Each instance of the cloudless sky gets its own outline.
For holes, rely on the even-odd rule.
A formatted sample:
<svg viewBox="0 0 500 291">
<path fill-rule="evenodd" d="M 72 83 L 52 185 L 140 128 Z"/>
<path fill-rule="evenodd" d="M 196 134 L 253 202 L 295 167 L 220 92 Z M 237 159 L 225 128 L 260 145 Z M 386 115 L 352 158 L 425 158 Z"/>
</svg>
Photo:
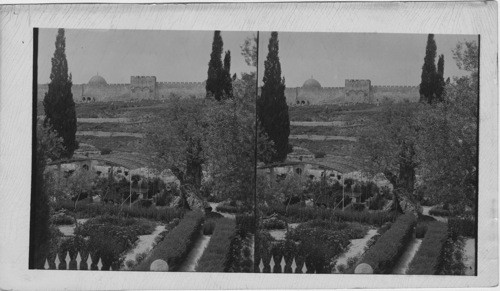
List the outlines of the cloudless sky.
<svg viewBox="0 0 500 291">
<path fill-rule="evenodd" d="M 418 85 L 421 80 L 421 69 L 423 64 L 427 39 L 427 34 L 388 34 L 366 33 L 340 33 L 278 32 L 279 54 L 282 71 L 287 87 L 299 87 L 312 76 L 324 87 L 343 87 L 346 79 L 370 79 L 373 85 Z M 459 41 L 469 40 L 478 40 L 477 36 L 465 35 L 434 35 L 437 47 L 437 55 L 444 54 L 445 60 L 444 78 L 463 75 L 468 73 L 458 69 L 452 57 L 452 50 Z M 270 32 L 259 32 L 259 81 L 261 85 L 264 67 L 264 61 L 267 57 Z"/>
<path fill-rule="evenodd" d="M 294 32 L 279 32 L 279 53 L 282 69 L 282 74 L 286 79 L 286 87 L 299 87 L 312 76 L 324 86 L 343 87 L 345 79 L 370 79 L 373 85 L 419 85 L 427 38 L 426 34 L 328 33 Z M 135 75 L 156 76 L 158 82 L 200 82 L 206 79 L 213 38 L 213 31 L 166 31 L 144 30 L 84 30 L 66 29 L 66 51 L 69 69 L 73 76 L 73 84 L 87 83 L 90 78 L 98 73 L 105 78 L 108 83 L 130 83 L 130 77 Z M 459 41 L 470 40 L 477 40 L 477 36 L 465 35 L 435 35 L 437 54 L 445 54 L 445 78 L 467 74 L 457 68 L 451 51 Z M 39 38 L 39 58 L 38 83 L 48 83 L 57 29 L 40 29 Z M 232 58 L 231 74 L 252 71 L 253 67 L 247 66 L 242 56 L 240 47 L 246 38 L 253 36 L 255 32 L 223 32 L 224 51 L 230 49 Z M 259 82 L 262 84 L 263 64 L 267 55 L 270 32 L 260 32 L 259 57 Z"/>
<path fill-rule="evenodd" d="M 144 30 L 84 30 L 66 29 L 66 52 L 69 70 L 72 74 L 74 84 L 87 83 L 91 77 L 98 73 L 105 78 L 108 83 L 130 83 L 130 76 L 156 76 L 158 82 L 203 82 L 207 77 L 208 64 L 212 47 L 213 31 L 166 31 Z M 47 29 L 41 28 L 39 32 L 39 44 L 38 83 L 48 83 L 51 69 L 51 59 L 54 53 L 57 29 Z M 252 71 L 254 67 L 247 66 L 242 55 L 240 46 L 246 38 L 253 36 L 254 32 L 223 32 L 221 34 L 224 43 L 223 50 L 231 50 L 231 74 Z"/>
</svg>

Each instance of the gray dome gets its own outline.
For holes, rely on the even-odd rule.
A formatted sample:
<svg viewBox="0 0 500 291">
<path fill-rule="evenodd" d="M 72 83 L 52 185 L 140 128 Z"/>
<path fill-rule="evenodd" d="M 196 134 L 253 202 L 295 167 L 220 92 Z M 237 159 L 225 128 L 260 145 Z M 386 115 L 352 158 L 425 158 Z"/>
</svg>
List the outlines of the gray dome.
<svg viewBox="0 0 500 291">
<path fill-rule="evenodd" d="M 88 84 L 92 86 L 98 86 L 107 85 L 107 83 L 105 79 L 101 76 L 98 75 L 94 76 L 89 80 Z"/>
<path fill-rule="evenodd" d="M 319 89 L 321 88 L 321 84 L 316 80 L 312 78 L 305 81 L 302 87 L 304 89 Z"/>
</svg>

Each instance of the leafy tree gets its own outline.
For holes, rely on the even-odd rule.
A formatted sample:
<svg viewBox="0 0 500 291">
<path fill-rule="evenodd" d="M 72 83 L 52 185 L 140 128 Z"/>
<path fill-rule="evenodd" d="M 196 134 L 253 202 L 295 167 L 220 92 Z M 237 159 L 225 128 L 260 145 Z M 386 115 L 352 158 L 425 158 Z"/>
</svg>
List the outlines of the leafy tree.
<svg viewBox="0 0 500 291">
<path fill-rule="evenodd" d="M 441 103 L 436 106 L 429 106 L 420 115 L 418 121 L 423 129 L 419 137 L 419 158 L 425 166 L 421 170 L 423 183 L 435 200 L 445 203 L 449 203 L 461 206 L 473 206 L 477 195 L 477 166 L 478 149 L 477 145 L 478 121 L 478 56 L 477 43 L 473 42 L 458 43 L 453 55 L 459 68 L 465 69 L 470 72 L 469 76 L 455 78 L 446 88 L 445 102 Z"/>
<path fill-rule="evenodd" d="M 279 50 L 278 32 L 272 32 L 268 47 L 269 51 L 264 66 L 263 86 L 260 95 L 257 100 L 257 113 L 260 124 L 271 141 L 274 143 L 275 151 L 272 161 L 284 161 L 289 151 L 289 146 L 288 139 L 290 132 L 290 124 L 288 112 L 288 107 L 284 93 L 285 87 L 285 80 L 281 76 L 281 67 L 278 54 Z"/>
<path fill-rule="evenodd" d="M 446 84 L 444 80 L 444 55 L 442 54 L 439 56 L 437 68 L 436 87 L 436 101 L 438 102 L 442 102 L 444 101 L 445 89 Z"/>
<path fill-rule="evenodd" d="M 426 47 L 426 54 L 424 60 L 424 64 L 422 68 L 421 80 L 420 87 L 420 101 L 423 102 L 432 103 L 434 100 L 436 88 L 436 68 L 435 64 L 436 50 L 436 45 L 433 34 L 429 34 Z"/>
<path fill-rule="evenodd" d="M 208 77 L 206 82 L 206 86 L 207 98 L 213 98 L 218 101 L 223 100 L 224 88 L 224 70 L 222 61 L 221 57 L 223 50 L 223 41 L 221 36 L 220 31 L 214 31 L 214 36 L 212 46 L 212 52 L 211 52 L 208 70 Z"/>
<path fill-rule="evenodd" d="M 68 66 L 65 51 L 65 40 L 64 29 L 59 29 L 55 44 L 56 48 L 52 60 L 52 66 L 48 91 L 45 95 L 43 103 L 45 111 L 45 125 L 50 125 L 63 139 L 63 143 L 65 148 L 64 157 L 71 157 L 74 151 L 78 146 L 75 135 L 77 130 L 75 105 L 71 91 L 72 83 L 72 78 L 70 73 L 68 76 Z"/>
<path fill-rule="evenodd" d="M 47 127 L 38 125 L 36 133 L 37 143 L 36 150 L 35 178 L 31 202 L 30 244 L 29 263 L 29 268 L 43 268 L 44 261 L 46 257 L 49 246 L 50 235 L 49 222 L 50 214 L 48 185 L 45 170 L 46 166 L 50 161 L 59 159 L 61 154 L 64 152 L 63 142 L 54 131 Z"/>
<path fill-rule="evenodd" d="M 155 159 L 152 166 L 161 172 L 165 169 L 170 169 L 180 183 L 181 197 L 185 202 L 186 196 L 186 191 L 199 191 L 202 179 L 202 168 L 206 160 L 206 156 L 203 145 L 205 130 L 207 126 L 205 122 L 204 111 L 206 100 L 192 99 L 182 99 L 173 97 L 169 100 L 169 104 L 164 111 L 160 112 L 145 130 L 148 141 L 148 145 L 155 154 Z"/>
<path fill-rule="evenodd" d="M 257 67 L 257 53 L 258 55 L 257 48 L 257 36 L 254 35 L 254 36 L 246 38 L 244 42 L 240 47 L 241 48 L 241 52 L 245 59 L 245 62 L 250 66 Z"/>
</svg>

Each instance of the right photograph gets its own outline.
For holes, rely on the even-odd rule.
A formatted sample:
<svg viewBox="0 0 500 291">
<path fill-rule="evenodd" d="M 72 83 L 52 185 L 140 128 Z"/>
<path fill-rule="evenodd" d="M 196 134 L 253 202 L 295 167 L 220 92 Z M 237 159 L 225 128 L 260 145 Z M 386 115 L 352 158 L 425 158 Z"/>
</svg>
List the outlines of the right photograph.
<svg viewBox="0 0 500 291">
<path fill-rule="evenodd" d="M 256 202 L 257 228 L 255 236 L 254 271 L 258 273 L 383 274 L 422 275 L 477 275 L 478 136 L 479 120 L 479 35 L 346 33 L 279 32 L 258 32 L 258 61 Z"/>
</svg>

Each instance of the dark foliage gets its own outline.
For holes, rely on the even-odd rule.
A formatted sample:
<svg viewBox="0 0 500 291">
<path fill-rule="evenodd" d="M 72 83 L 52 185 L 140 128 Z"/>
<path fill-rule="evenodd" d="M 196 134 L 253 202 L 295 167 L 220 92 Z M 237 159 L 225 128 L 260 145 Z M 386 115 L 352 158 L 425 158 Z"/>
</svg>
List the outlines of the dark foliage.
<svg viewBox="0 0 500 291">
<path fill-rule="evenodd" d="M 450 217 L 448 220 L 448 225 L 450 236 L 453 240 L 457 240 L 459 236 L 476 238 L 477 227 L 476 220 L 471 217 Z"/>
<path fill-rule="evenodd" d="M 364 256 L 360 263 L 368 263 L 373 269 L 375 274 L 389 274 L 394 266 L 405 250 L 406 247 L 411 240 L 416 222 L 415 216 L 411 213 L 407 213 L 407 214 L 399 216 L 397 220 L 392 224 L 391 228 L 380 237 L 377 242 Z"/>
<path fill-rule="evenodd" d="M 56 48 L 52 60 L 52 67 L 50 77 L 50 82 L 48 86 L 48 90 L 45 95 L 43 103 L 45 112 L 45 116 L 44 125 L 50 125 L 58 134 L 63 140 L 64 149 L 63 156 L 68 158 L 72 156 L 74 151 L 78 148 L 78 144 L 76 140 L 77 123 L 76 118 L 75 104 L 71 90 L 72 85 L 71 74 L 68 75 L 68 65 L 65 52 L 65 38 L 64 29 L 59 29 L 55 44 Z"/>
<path fill-rule="evenodd" d="M 212 235 L 214 231 L 216 224 L 215 220 L 207 220 L 203 225 L 203 234 L 206 235 Z"/>
<path fill-rule="evenodd" d="M 436 274 L 438 267 L 440 254 L 448 235 L 447 226 L 445 223 L 435 221 L 429 223 L 425 226 L 427 229 L 421 245 L 410 264 L 408 274 L 424 274 L 431 275 Z M 417 227 L 417 235 L 418 233 L 418 225 Z"/>
<path fill-rule="evenodd" d="M 215 222 L 215 229 L 208 245 L 198 263 L 196 270 L 198 272 L 223 272 L 226 267 L 227 256 L 229 249 L 230 251 L 231 240 L 235 234 L 236 224 L 234 219 L 222 218 Z"/>
<path fill-rule="evenodd" d="M 436 51 L 437 47 L 434 38 L 434 34 L 429 34 L 426 47 L 426 54 L 424 60 L 424 64 L 422 68 L 421 80 L 420 87 L 420 102 L 433 103 L 435 97 L 436 89 L 436 77 L 437 75 L 435 61 L 436 55 Z"/>
<path fill-rule="evenodd" d="M 186 258 L 189 252 L 192 248 L 200 232 L 202 223 L 204 218 L 203 213 L 198 211 L 192 211 L 187 213 L 177 226 L 172 231 L 168 233 L 162 241 L 154 248 L 149 257 L 135 267 L 134 270 L 141 271 L 149 271 L 151 263 L 157 259 L 161 259 L 167 262 L 171 271 L 177 271 L 181 264 Z"/>
<path fill-rule="evenodd" d="M 230 74 L 230 63 L 231 59 L 229 50 L 227 51 L 224 60 L 224 65 L 221 58 L 223 50 L 223 41 L 219 31 L 214 31 L 214 36 L 212 46 L 212 50 L 208 67 L 208 75 L 206 83 L 206 93 L 207 98 L 213 98 L 218 101 L 225 99 L 232 98 L 232 82 Z"/>
<path fill-rule="evenodd" d="M 437 74 L 435 82 L 436 82 L 436 94 L 435 92 L 436 98 L 436 102 L 442 102 L 444 101 L 445 89 L 446 84 L 444 78 L 444 56 L 442 53 L 439 57 L 437 67 Z"/>
<path fill-rule="evenodd" d="M 289 150 L 288 138 L 290 133 L 290 124 L 288 112 L 288 107 L 284 93 L 285 87 L 285 81 L 281 76 L 281 66 L 278 54 L 279 50 L 278 33 L 272 31 L 268 47 L 269 51 L 266 59 L 264 63 L 264 69 L 263 86 L 260 95 L 257 100 L 257 113 L 258 119 L 265 133 L 274 144 L 275 152 L 271 161 L 281 161 L 285 160 Z"/>
</svg>

